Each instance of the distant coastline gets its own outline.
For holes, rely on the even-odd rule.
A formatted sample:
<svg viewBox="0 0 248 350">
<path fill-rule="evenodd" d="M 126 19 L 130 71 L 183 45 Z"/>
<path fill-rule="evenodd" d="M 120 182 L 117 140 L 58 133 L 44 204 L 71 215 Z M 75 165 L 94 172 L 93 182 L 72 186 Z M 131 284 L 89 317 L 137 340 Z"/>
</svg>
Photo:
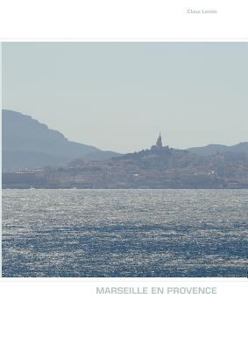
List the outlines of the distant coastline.
<svg viewBox="0 0 248 350">
<path fill-rule="evenodd" d="M 30 117 L 17 112 L 3 110 L 3 177 L 2 185 L 3 189 L 8 188 L 26 189 L 30 188 L 59 189 L 69 188 L 88 189 L 226 189 L 237 189 L 248 188 L 248 142 L 243 142 L 233 146 L 217 145 L 210 145 L 202 147 L 194 147 L 186 150 L 174 149 L 167 145 L 161 133 L 150 148 L 136 152 L 122 155 L 111 151 L 103 151 L 95 147 L 68 141 L 59 131 L 51 130 L 45 125 Z"/>
</svg>

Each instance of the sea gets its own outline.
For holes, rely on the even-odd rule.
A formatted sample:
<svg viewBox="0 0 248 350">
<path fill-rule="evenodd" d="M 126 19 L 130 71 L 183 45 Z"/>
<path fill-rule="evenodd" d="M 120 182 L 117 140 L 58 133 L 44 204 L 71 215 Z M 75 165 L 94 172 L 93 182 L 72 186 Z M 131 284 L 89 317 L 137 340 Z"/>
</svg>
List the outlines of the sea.
<svg viewBox="0 0 248 350">
<path fill-rule="evenodd" d="M 55 189 L 29 189 L 25 190 L 5 189 L 3 193 L 2 224 L 2 277 L 247 277 L 248 265 L 248 190 L 190 190 L 145 189 L 133 190 Z"/>
</svg>

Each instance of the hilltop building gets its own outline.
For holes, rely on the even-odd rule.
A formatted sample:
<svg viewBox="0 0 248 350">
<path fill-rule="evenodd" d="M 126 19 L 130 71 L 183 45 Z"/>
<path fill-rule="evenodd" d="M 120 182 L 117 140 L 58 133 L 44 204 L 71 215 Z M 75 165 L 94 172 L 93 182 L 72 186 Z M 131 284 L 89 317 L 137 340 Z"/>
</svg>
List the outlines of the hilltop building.
<svg viewBox="0 0 248 350">
<path fill-rule="evenodd" d="M 163 146 L 161 134 L 160 132 L 158 138 L 156 142 L 156 147 L 158 148 L 162 148 Z"/>
<path fill-rule="evenodd" d="M 156 144 L 151 147 L 151 150 L 156 151 L 163 150 L 167 150 L 168 148 L 168 146 L 163 146 L 162 137 L 160 132 L 159 135 L 157 139 Z"/>
</svg>

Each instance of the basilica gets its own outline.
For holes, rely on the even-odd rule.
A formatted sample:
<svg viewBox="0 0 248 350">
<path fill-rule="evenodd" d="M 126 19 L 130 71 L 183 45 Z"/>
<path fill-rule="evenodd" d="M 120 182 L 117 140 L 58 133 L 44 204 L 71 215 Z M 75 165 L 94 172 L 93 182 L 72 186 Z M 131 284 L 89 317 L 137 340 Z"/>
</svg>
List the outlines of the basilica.
<svg viewBox="0 0 248 350">
<path fill-rule="evenodd" d="M 159 135 L 157 139 L 156 144 L 151 147 L 151 150 L 156 151 L 168 150 L 168 146 L 163 146 L 162 137 L 160 132 Z"/>
</svg>

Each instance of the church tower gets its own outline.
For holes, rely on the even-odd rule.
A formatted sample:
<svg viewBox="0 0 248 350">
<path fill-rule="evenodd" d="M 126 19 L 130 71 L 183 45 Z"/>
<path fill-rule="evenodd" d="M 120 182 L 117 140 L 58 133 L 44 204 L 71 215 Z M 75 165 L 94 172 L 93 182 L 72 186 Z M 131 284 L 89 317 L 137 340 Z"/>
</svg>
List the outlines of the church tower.
<svg viewBox="0 0 248 350">
<path fill-rule="evenodd" d="M 156 142 L 156 147 L 160 149 L 161 148 L 163 148 L 162 137 L 161 138 L 161 134 L 160 132 Z"/>
<path fill-rule="evenodd" d="M 169 147 L 167 146 L 163 146 L 162 137 L 160 132 L 159 135 L 157 139 L 156 144 L 151 147 L 151 150 L 154 151 L 168 151 L 169 149 Z"/>
</svg>

